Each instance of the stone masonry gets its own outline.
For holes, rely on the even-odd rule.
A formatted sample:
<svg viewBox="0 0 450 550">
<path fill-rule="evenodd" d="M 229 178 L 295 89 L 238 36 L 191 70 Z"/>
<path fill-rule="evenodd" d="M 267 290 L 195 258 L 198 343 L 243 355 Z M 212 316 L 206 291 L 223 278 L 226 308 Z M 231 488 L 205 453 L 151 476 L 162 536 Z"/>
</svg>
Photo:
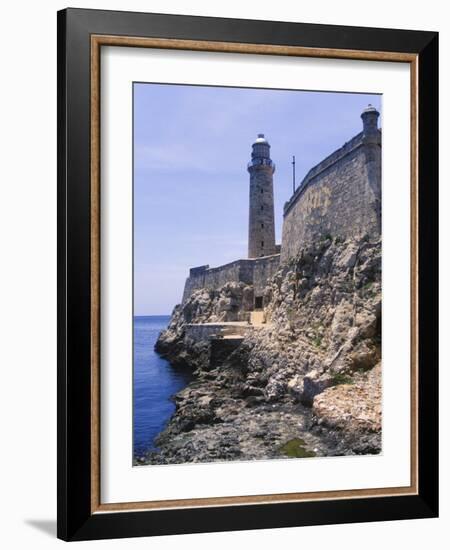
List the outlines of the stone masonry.
<svg viewBox="0 0 450 550">
<path fill-rule="evenodd" d="M 159 450 L 137 458 L 138 464 L 162 464 L 284 458 L 310 458 L 315 456 L 376 455 L 382 451 L 381 216 L 381 133 L 377 126 L 378 112 L 371 105 L 362 113 L 363 131 L 311 169 L 284 208 L 281 255 L 269 230 L 262 238 L 260 230 L 274 226 L 272 213 L 263 223 L 258 216 L 273 204 L 272 178 L 273 168 L 267 141 L 261 134 L 254 143 L 250 172 L 249 257 L 214 268 L 205 265 L 191 269 L 185 288 L 183 303 L 175 307 L 168 327 L 160 333 L 154 349 L 173 364 L 193 369 L 194 380 L 173 398 L 177 409 L 155 442 Z M 270 242 L 272 254 L 267 255 L 266 242 Z"/>
<path fill-rule="evenodd" d="M 248 170 L 250 175 L 249 198 L 249 225 L 248 258 L 255 258 L 276 254 L 275 237 L 274 210 L 273 179 L 273 174 L 275 170 L 275 166 L 270 157 L 270 146 L 263 134 L 259 134 L 252 146 L 252 151 L 251 160 L 248 165 Z"/>
<path fill-rule="evenodd" d="M 255 296 L 263 296 L 265 286 L 268 280 L 274 275 L 278 268 L 280 256 L 278 253 L 273 255 L 261 258 L 237 260 L 228 264 L 214 268 L 210 268 L 209 265 L 202 266 L 191 269 L 189 277 L 186 281 L 183 296 L 183 303 L 185 303 L 194 291 L 204 288 L 210 290 L 218 289 L 229 282 L 244 283 L 249 285 L 253 285 Z"/>
<path fill-rule="evenodd" d="M 285 263 L 296 256 L 303 247 L 328 237 L 337 238 L 355 237 L 364 235 L 375 236 L 381 234 L 381 131 L 376 127 L 379 114 L 372 106 L 362 113 L 363 131 L 310 170 L 291 199 L 285 204 L 282 240 L 281 262 Z"/>
<path fill-rule="evenodd" d="M 249 258 L 238 260 L 212 269 L 208 265 L 192 268 L 184 288 L 183 303 L 197 290 L 204 288 L 211 290 L 218 289 L 228 282 L 240 282 L 254 286 L 255 309 L 263 307 L 264 288 L 281 264 L 286 264 L 306 246 L 329 238 L 338 239 L 363 236 L 374 237 L 381 234 L 381 132 L 377 124 L 379 112 L 370 106 L 362 112 L 363 130 L 309 171 L 284 208 L 284 213 L 281 250 L 275 243 L 273 185 L 274 164 L 270 157 L 270 145 L 262 133 L 252 145 L 252 158 L 248 165 L 250 175 L 249 196 Z"/>
</svg>

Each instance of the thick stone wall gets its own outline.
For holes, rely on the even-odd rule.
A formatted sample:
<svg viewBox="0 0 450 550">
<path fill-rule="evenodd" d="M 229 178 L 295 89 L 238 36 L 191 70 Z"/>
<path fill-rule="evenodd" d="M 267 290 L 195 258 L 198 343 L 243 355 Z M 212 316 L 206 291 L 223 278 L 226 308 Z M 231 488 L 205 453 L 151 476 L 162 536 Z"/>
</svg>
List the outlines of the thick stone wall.
<svg viewBox="0 0 450 550">
<path fill-rule="evenodd" d="M 278 254 L 262 258 L 238 260 L 215 268 L 210 268 L 206 265 L 190 269 L 190 274 L 186 281 L 183 294 L 183 303 L 189 298 L 194 291 L 204 288 L 212 290 L 218 289 L 230 282 L 241 282 L 250 285 L 255 285 L 255 292 L 261 293 L 266 284 L 268 279 L 274 274 L 279 264 L 281 255 Z"/>
<path fill-rule="evenodd" d="M 254 260 L 253 269 L 253 276 L 254 296 L 262 296 L 268 280 L 273 277 L 279 266 L 280 261 L 280 257 L 278 254 L 265 258 L 261 258 Z"/>
<path fill-rule="evenodd" d="M 364 235 L 379 236 L 381 229 L 381 132 L 377 130 L 377 134 L 369 139 L 362 132 L 315 167 L 308 173 L 292 198 L 285 206 L 284 213 L 281 258 L 281 263 L 285 263 L 297 255 L 304 246 L 330 236 L 334 238 L 356 237 Z"/>
<path fill-rule="evenodd" d="M 249 251 L 251 258 L 239 260 L 214 268 L 207 265 L 192 268 L 184 288 L 183 303 L 187 300 L 195 290 L 203 289 L 216 290 L 231 282 L 242 283 L 253 286 L 256 307 L 256 298 L 263 296 L 268 280 L 274 275 L 280 263 L 284 264 L 297 256 L 301 249 L 320 240 L 352 237 L 356 238 L 366 235 L 378 238 L 381 232 L 381 132 L 377 127 L 378 112 L 370 106 L 362 112 L 363 131 L 311 169 L 289 201 L 285 204 L 281 250 L 274 244 L 273 221 L 273 189 L 272 178 L 274 167 L 269 154 L 270 146 L 261 134 L 253 145 L 252 160 L 249 164 L 250 188 L 249 247 L 258 244 L 259 250 Z M 269 243 L 275 254 L 260 257 L 262 243 Z"/>
<path fill-rule="evenodd" d="M 221 335 L 229 329 L 228 332 L 244 336 L 250 327 L 239 325 L 234 325 L 230 323 L 226 325 L 222 323 L 198 323 L 196 324 L 188 324 L 185 328 L 185 336 L 195 341 L 207 341 L 213 337 Z"/>
<path fill-rule="evenodd" d="M 204 288 L 211 289 L 217 289 L 229 282 L 243 282 L 247 284 L 252 284 L 252 266 L 247 265 L 248 260 L 239 260 L 214 268 L 209 268 L 209 266 L 202 266 L 199 268 L 191 268 L 190 275 L 186 281 L 183 296 L 183 303 L 187 300 L 193 291 Z"/>
</svg>

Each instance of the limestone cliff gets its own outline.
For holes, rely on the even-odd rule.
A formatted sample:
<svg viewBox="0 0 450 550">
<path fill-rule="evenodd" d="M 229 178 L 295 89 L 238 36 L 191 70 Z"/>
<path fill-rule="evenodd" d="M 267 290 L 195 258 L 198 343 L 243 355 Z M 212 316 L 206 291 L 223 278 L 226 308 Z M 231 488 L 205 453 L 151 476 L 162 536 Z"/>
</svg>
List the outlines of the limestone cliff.
<svg viewBox="0 0 450 550">
<path fill-rule="evenodd" d="M 381 447 L 381 241 L 367 238 L 340 239 L 325 234 L 317 243 L 301 250 L 269 280 L 264 292 L 265 322 L 257 326 L 246 325 L 239 316 L 253 295 L 251 286 L 240 283 L 229 283 L 217 290 L 198 290 L 182 305 L 175 308 L 168 329 L 160 335 L 156 349 L 172 361 L 195 369 L 195 377 L 190 385 L 175 396 L 176 412 L 157 442 L 161 451 L 142 458 L 142 462 L 165 463 L 277 457 L 377 453 Z M 237 322 L 240 334 L 237 346 L 219 362 L 213 360 L 211 331 L 204 337 L 192 337 L 191 327 L 202 323 Z"/>
</svg>

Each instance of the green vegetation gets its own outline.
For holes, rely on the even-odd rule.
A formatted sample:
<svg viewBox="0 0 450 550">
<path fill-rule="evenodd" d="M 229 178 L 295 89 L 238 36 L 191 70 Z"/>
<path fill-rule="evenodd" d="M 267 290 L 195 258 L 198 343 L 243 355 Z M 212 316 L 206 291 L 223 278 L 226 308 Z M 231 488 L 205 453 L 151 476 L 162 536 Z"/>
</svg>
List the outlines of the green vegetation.
<svg viewBox="0 0 450 550">
<path fill-rule="evenodd" d="M 367 281 L 361 288 L 361 292 L 366 296 L 370 298 L 370 297 L 374 297 L 376 294 L 376 293 L 373 287 L 374 285 L 374 281 Z"/>
<path fill-rule="evenodd" d="M 375 294 L 375 293 L 372 287 L 373 287 L 373 281 L 368 281 L 368 282 L 364 284 L 361 288 L 361 292 L 366 296 L 369 298 L 371 298 L 376 295 Z"/>
<path fill-rule="evenodd" d="M 305 447 L 306 445 L 304 440 L 299 438 L 295 438 L 288 441 L 280 448 L 280 452 L 285 455 L 292 458 L 305 458 L 317 456 L 315 452 L 307 450 Z"/>
<path fill-rule="evenodd" d="M 313 344 L 318 348 L 320 348 L 322 344 L 322 337 L 321 335 L 317 335 L 313 340 Z"/>
<path fill-rule="evenodd" d="M 355 374 L 362 375 L 366 374 L 368 369 L 363 367 L 358 367 L 353 371 Z"/>
<path fill-rule="evenodd" d="M 348 375 L 341 373 L 337 373 L 332 377 L 331 382 L 333 387 L 334 386 L 342 384 L 353 384 L 354 380 Z"/>
<path fill-rule="evenodd" d="M 345 279 L 347 280 L 343 280 L 340 285 L 340 289 L 345 292 L 352 293 L 354 293 L 353 292 L 355 288 L 354 283 L 352 279 Z"/>
<path fill-rule="evenodd" d="M 323 242 L 324 241 L 330 240 L 331 241 L 333 240 L 331 234 L 327 233 L 322 235 L 320 240 Z"/>
<path fill-rule="evenodd" d="M 313 345 L 318 348 L 322 347 L 322 345 L 324 337 L 325 328 L 322 322 L 312 322 L 311 324 L 311 328 L 312 334 L 309 336 L 311 340 Z"/>
</svg>

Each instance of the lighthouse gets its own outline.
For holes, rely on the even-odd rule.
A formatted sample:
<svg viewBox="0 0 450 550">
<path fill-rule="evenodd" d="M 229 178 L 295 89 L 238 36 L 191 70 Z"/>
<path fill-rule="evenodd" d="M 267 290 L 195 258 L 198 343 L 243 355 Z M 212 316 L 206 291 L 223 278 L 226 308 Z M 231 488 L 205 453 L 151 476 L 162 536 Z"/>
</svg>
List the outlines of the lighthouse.
<svg viewBox="0 0 450 550">
<path fill-rule="evenodd" d="M 252 146 L 251 158 L 247 168 L 250 175 L 249 198 L 249 231 L 248 254 L 248 258 L 254 258 L 276 254 L 275 237 L 274 210 L 273 181 L 273 176 L 275 169 L 275 165 L 270 157 L 270 145 L 263 134 L 258 134 L 257 138 Z"/>
</svg>

